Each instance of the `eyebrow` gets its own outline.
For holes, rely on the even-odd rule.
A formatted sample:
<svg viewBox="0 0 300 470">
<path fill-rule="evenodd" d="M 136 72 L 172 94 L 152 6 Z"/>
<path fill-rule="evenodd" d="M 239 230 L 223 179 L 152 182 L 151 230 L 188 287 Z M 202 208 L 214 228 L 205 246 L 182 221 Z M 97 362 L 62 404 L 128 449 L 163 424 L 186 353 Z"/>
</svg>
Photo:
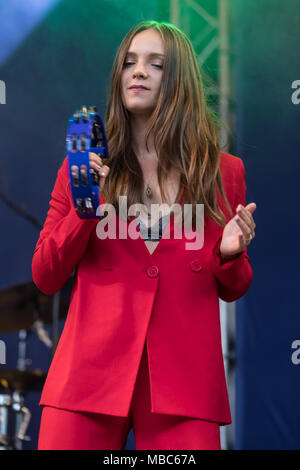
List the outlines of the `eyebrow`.
<svg viewBox="0 0 300 470">
<path fill-rule="evenodd" d="M 163 58 L 166 56 L 164 54 L 154 53 L 155 52 L 151 52 L 147 55 L 152 58 L 152 57 L 156 57 Z M 127 52 L 126 57 L 135 57 L 138 55 L 134 52 Z"/>
</svg>

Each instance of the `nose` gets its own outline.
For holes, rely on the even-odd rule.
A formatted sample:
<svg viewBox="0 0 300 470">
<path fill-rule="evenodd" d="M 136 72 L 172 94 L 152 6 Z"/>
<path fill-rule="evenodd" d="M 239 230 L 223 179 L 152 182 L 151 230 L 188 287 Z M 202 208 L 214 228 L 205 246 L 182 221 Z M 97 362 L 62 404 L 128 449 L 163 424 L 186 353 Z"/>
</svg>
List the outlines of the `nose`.
<svg viewBox="0 0 300 470">
<path fill-rule="evenodd" d="M 147 74 L 143 66 L 142 65 L 137 63 L 133 71 L 133 77 L 145 77 Z"/>
</svg>

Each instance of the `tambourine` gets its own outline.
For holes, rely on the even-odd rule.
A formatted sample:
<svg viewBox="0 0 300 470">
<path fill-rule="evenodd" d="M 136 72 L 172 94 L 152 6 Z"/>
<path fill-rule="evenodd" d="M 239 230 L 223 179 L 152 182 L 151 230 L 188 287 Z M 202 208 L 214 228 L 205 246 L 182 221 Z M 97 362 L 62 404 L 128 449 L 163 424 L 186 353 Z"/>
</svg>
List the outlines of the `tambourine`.
<svg viewBox="0 0 300 470">
<path fill-rule="evenodd" d="M 105 129 L 103 122 L 95 107 L 86 108 L 82 106 L 82 109 L 73 114 L 69 121 L 66 142 L 66 146 L 71 190 L 73 201 L 77 215 L 83 219 L 101 217 L 100 208 L 96 216 L 96 212 L 99 205 L 99 176 L 94 169 L 90 168 L 89 157 L 89 151 L 99 155 L 103 158 L 109 158 Z"/>
</svg>

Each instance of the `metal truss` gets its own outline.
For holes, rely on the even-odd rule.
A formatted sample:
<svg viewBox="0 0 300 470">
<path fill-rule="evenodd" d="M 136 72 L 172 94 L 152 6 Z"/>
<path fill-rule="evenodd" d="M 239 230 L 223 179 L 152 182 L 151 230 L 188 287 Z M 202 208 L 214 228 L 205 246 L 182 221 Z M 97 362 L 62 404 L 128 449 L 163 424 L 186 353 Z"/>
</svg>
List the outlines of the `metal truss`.
<svg viewBox="0 0 300 470">
<path fill-rule="evenodd" d="M 219 140 L 221 148 L 225 152 L 230 150 L 229 135 L 234 124 L 234 115 L 231 110 L 234 102 L 231 63 L 230 64 L 229 7 L 233 4 L 232 0 L 170 0 L 170 21 L 184 31 L 191 40 L 196 53 L 197 58 L 205 83 L 210 85 L 205 87 L 206 97 L 215 97 L 217 113 L 223 124 L 219 132 Z M 226 377 L 230 400 L 232 419 L 232 425 L 221 427 L 221 443 L 222 449 L 234 449 L 235 395 L 235 375 L 234 371 L 235 357 L 235 302 L 229 304 L 220 300 L 220 316 L 222 336 L 222 345 Z M 213 56 L 212 67 L 204 67 Z M 209 12 L 206 7 L 211 7 Z M 210 69 L 213 73 L 209 73 Z"/>
</svg>

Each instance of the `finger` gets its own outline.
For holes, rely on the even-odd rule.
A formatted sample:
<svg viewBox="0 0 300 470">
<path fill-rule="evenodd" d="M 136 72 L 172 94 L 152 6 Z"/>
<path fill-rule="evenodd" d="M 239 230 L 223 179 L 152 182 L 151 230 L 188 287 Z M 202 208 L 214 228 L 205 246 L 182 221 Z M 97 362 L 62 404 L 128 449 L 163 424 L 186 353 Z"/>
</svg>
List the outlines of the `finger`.
<svg viewBox="0 0 300 470">
<path fill-rule="evenodd" d="M 240 217 L 245 221 L 252 230 L 253 231 L 256 225 L 255 224 L 251 213 L 247 210 L 241 205 L 240 204 L 237 208 L 237 212 Z"/>
<path fill-rule="evenodd" d="M 242 251 L 246 246 L 246 244 L 245 239 L 243 234 L 239 234 L 239 238 L 240 248 Z"/>
<path fill-rule="evenodd" d="M 93 159 L 91 156 L 90 161 L 90 166 L 92 169 L 98 171 L 96 172 L 100 172 L 103 166 L 103 161 L 99 162 L 99 159 Z"/>
<path fill-rule="evenodd" d="M 103 162 L 101 156 L 92 152 L 89 152 L 89 158 L 90 162 L 94 162 L 101 166 L 103 165 Z"/>
<path fill-rule="evenodd" d="M 252 234 L 251 226 L 250 228 L 247 223 L 239 217 L 236 220 L 236 221 L 238 225 L 242 231 L 242 232 L 245 237 L 245 238 L 249 238 Z"/>
<path fill-rule="evenodd" d="M 108 166 L 104 165 L 103 166 L 100 171 L 99 173 L 100 177 L 106 178 L 109 173 L 110 169 Z"/>
<path fill-rule="evenodd" d="M 255 203 L 253 202 L 251 203 L 250 203 L 244 208 L 247 210 L 252 214 L 256 209 L 257 207 Z"/>
<path fill-rule="evenodd" d="M 257 227 L 256 226 L 256 225 L 252 216 L 253 212 L 255 211 L 257 207 L 255 203 L 252 203 L 248 204 L 245 208 L 245 209 L 251 217 L 251 218 L 253 222 L 254 226 L 253 228 Z"/>
<path fill-rule="evenodd" d="M 100 174 L 100 178 L 99 185 L 100 191 L 103 188 L 105 181 L 106 178 L 109 173 L 110 169 L 108 166 L 104 165 L 101 170 Z"/>
<path fill-rule="evenodd" d="M 97 164 L 94 162 L 90 162 L 90 168 L 91 173 L 95 172 L 99 174 L 100 174 L 101 170 L 102 172 L 102 167 Z"/>
</svg>

